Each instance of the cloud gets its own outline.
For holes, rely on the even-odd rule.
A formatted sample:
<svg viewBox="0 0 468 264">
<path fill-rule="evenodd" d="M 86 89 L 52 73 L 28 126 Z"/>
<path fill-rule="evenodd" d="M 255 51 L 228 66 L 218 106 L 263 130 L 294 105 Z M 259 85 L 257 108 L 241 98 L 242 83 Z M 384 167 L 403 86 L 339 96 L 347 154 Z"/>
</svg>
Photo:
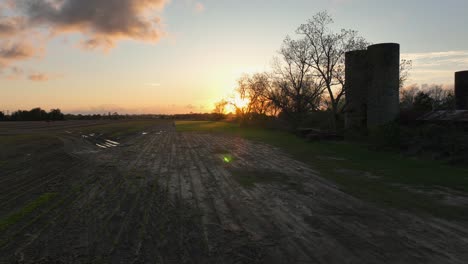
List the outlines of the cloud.
<svg viewBox="0 0 468 264">
<path fill-rule="evenodd" d="M 443 52 L 436 52 L 416 53 L 406 53 L 402 54 L 402 57 L 412 60 L 434 59 L 453 57 L 468 56 L 468 51 L 445 51 Z"/>
<path fill-rule="evenodd" d="M 423 53 L 405 53 L 401 54 L 402 59 L 413 60 L 413 68 L 410 72 L 410 81 L 420 83 L 439 83 L 446 84 L 453 83 L 454 79 L 454 72 L 468 69 L 468 51 L 464 50 L 458 51 L 429 52 Z"/>
<path fill-rule="evenodd" d="M 25 71 L 21 68 L 14 66 L 12 67 L 10 67 L 9 72 L 6 76 L 6 79 L 11 80 L 15 80 L 19 79 L 23 76 L 24 72 Z"/>
<path fill-rule="evenodd" d="M 422 68 L 435 68 L 433 67 L 442 68 L 447 68 L 451 69 L 455 67 L 468 67 L 468 51 L 447 51 L 443 52 L 438 52 L 416 53 L 405 53 L 400 56 L 405 59 L 412 60 L 415 67 Z"/>
<path fill-rule="evenodd" d="M 195 12 L 200 13 L 204 11 L 205 10 L 205 6 L 201 3 L 200 2 L 196 2 L 194 8 Z"/>
<path fill-rule="evenodd" d="M 7 61 L 18 60 L 22 60 L 30 58 L 34 56 L 36 52 L 33 46 L 26 42 L 15 42 L 17 43 L 9 42 L 4 42 L 0 44 L 0 60 Z"/>
<path fill-rule="evenodd" d="M 52 38 L 69 33 L 81 33 L 82 39 L 78 41 L 77 47 L 86 50 L 99 50 L 108 51 L 116 46 L 119 40 L 134 40 L 155 43 L 162 37 L 166 35 L 160 17 L 160 13 L 170 0 L 0 0 L 0 71 L 4 72 L 9 67 L 13 67 L 16 62 L 36 57 L 44 51 L 46 45 Z M 44 80 L 44 78 L 33 74 L 29 80 Z"/>
<path fill-rule="evenodd" d="M 0 18 L 0 37 L 8 37 L 13 36 L 17 34 L 25 29 L 26 23 L 25 19 L 21 17 L 2 17 L 4 18 Z"/>
<path fill-rule="evenodd" d="M 39 82 L 47 81 L 51 78 L 46 74 L 42 73 L 33 73 L 35 74 L 30 74 L 28 77 L 28 79 L 32 81 Z"/>
<path fill-rule="evenodd" d="M 160 24 L 160 19 L 157 15 L 152 15 L 153 11 L 161 10 L 167 4 L 168 0 L 22 0 L 19 8 L 26 14 L 30 26 L 45 26 L 49 28 L 51 32 L 58 34 L 66 32 L 73 32 L 82 33 L 86 39 L 82 42 L 82 46 L 89 49 L 102 48 L 111 48 L 115 46 L 115 42 L 122 39 L 131 39 L 143 41 L 155 42 L 159 40 L 164 34 Z"/>
</svg>

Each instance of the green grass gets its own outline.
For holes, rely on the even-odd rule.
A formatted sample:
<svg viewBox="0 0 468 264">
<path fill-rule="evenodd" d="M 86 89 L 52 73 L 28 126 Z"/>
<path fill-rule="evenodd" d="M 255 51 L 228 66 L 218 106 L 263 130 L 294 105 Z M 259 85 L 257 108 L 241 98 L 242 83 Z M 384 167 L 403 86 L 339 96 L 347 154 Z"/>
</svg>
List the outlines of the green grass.
<svg viewBox="0 0 468 264">
<path fill-rule="evenodd" d="M 438 198 L 431 195 L 409 191 L 403 187 L 408 186 L 429 191 L 438 187 L 444 187 L 468 193 L 468 169 L 453 167 L 441 162 L 419 159 L 411 159 L 395 153 L 374 151 L 361 144 L 346 142 L 308 142 L 289 133 L 262 129 L 242 128 L 235 123 L 217 122 L 201 122 L 183 121 L 176 123 L 178 131 L 193 131 L 219 133 L 223 133 L 270 144 L 279 147 L 295 158 L 307 163 L 312 167 L 319 171 L 321 176 L 337 183 L 344 191 L 362 199 L 387 206 L 432 214 L 437 216 L 449 218 L 468 219 L 468 209 L 462 207 L 445 205 L 440 203 Z M 247 186 L 249 183 L 249 176 L 245 179 Z"/>
<path fill-rule="evenodd" d="M 19 210 L 1 219 L 0 220 L 0 232 L 4 231 L 9 227 L 15 224 L 23 219 L 37 209 L 42 206 L 46 204 L 50 201 L 57 196 L 57 193 L 44 193 L 36 199 L 32 201 Z"/>
</svg>

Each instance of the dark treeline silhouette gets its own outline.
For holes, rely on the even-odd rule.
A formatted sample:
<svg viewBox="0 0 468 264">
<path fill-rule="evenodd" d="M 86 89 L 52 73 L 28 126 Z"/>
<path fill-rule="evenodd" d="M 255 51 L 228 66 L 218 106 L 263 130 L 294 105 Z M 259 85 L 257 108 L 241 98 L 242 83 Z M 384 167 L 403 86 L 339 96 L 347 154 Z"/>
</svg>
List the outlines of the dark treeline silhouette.
<svg viewBox="0 0 468 264">
<path fill-rule="evenodd" d="M 113 120 L 136 119 L 175 119 L 213 121 L 217 121 L 226 119 L 226 115 L 221 113 L 199 113 L 177 114 L 172 115 L 162 114 L 135 114 L 131 115 L 127 114 L 118 114 L 117 112 L 104 114 L 63 114 L 60 109 L 53 109 L 48 112 L 38 107 L 28 110 L 19 110 L 14 112 L 10 115 L 5 115 L 5 113 L 0 111 L 0 121 L 51 121 L 74 120 Z"/>
<path fill-rule="evenodd" d="M 203 121 L 217 121 L 222 120 L 226 118 L 226 115 L 221 113 L 191 113 L 187 114 L 177 114 L 170 116 L 171 118 L 180 120 L 184 120 Z"/>
<path fill-rule="evenodd" d="M 66 119 L 64 115 L 60 109 L 52 109 L 48 112 L 38 107 L 30 110 L 18 110 L 14 112 L 10 115 L 6 115 L 2 112 L 0 112 L 0 121 L 58 121 Z"/>
<path fill-rule="evenodd" d="M 442 85 L 430 84 L 432 85 L 423 84 L 425 85 L 411 85 L 400 90 L 400 118 L 403 123 L 411 122 L 425 114 L 433 111 L 446 110 L 455 110 L 455 97 L 453 89 L 444 88 Z"/>
<path fill-rule="evenodd" d="M 166 119 L 191 120 L 216 121 L 225 119 L 226 115 L 217 113 L 199 113 L 177 114 L 172 115 L 164 114 L 131 114 L 133 115 L 125 114 L 119 114 L 115 112 L 114 113 L 102 114 L 91 114 L 87 115 L 79 114 L 66 114 L 65 117 L 66 120 L 112 120 L 135 119 Z"/>
</svg>

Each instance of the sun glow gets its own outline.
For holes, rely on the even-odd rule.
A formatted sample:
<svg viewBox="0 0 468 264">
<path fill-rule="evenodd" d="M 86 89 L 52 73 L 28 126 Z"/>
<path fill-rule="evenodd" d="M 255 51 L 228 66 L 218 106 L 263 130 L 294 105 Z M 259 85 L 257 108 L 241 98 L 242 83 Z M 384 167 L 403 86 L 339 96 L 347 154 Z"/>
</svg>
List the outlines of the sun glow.
<svg viewBox="0 0 468 264">
<path fill-rule="evenodd" d="M 226 105 L 225 112 L 226 113 L 236 113 L 236 110 L 239 109 L 242 111 L 244 111 L 246 107 L 247 107 L 249 103 L 249 99 L 245 98 L 242 98 L 237 94 L 231 98 L 226 101 L 230 102 Z"/>
</svg>

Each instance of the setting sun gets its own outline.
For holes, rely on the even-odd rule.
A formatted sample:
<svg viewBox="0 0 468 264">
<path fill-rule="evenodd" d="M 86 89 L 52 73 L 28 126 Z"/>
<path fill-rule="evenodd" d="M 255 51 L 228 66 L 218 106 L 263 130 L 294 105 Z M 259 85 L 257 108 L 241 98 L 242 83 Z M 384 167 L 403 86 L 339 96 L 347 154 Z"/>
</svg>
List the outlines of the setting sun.
<svg viewBox="0 0 468 264">
<path fill-rule="evenodd" d="M 236 113 L 236 109 L 240 109 L 242 111 L 248 106 L 249 102 L 250 101 L 246 98 L 241 98 L 237 93 L 233 98 L 226 100 L 229 102 L 226 106 L 225 113 Z"/>
</svg>

